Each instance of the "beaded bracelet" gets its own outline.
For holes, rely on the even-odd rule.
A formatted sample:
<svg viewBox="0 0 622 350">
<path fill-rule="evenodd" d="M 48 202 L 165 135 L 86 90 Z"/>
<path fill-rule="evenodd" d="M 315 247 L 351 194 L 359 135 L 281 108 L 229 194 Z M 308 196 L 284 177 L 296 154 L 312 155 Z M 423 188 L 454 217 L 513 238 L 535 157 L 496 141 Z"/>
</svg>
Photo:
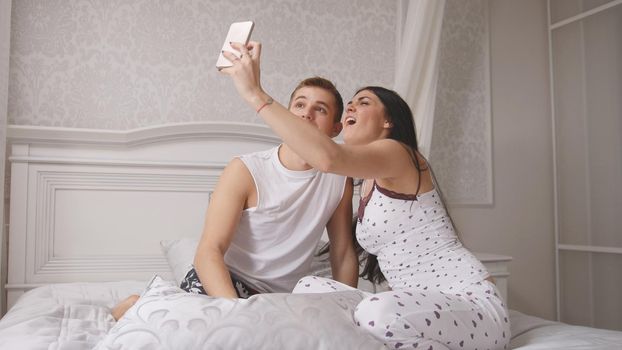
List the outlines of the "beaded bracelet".
<svg viewBox="0 0 622 350">
<path fill-rule="evenodd" d="M 275 101 L 270 97 L 269 97 L 266 102 L 259 107 L 256 111 L 257 114 L 265 107 L 273 103 Z"/>
</svg>

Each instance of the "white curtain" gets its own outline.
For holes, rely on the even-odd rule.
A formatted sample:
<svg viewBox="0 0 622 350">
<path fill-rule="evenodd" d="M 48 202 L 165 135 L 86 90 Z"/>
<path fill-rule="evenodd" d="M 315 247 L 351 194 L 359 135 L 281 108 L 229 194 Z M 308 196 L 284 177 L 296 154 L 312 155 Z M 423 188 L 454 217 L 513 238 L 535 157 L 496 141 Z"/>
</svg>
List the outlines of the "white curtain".
<svg viewBox="0 0 622 350">
<path fill-rule="evenodd" d="M 3 256 L 6 239 L 4 236 L 4 193 L 5 161 L 6 133 L 7 121 L 8 90 L 9 76 L 9 55 L 11 0 L 0 0 L 0 315 L 2 315 L 5 307 L 4 292 L 5 271 L 6 267 L 2 263 L 6 258 Z"/>
<path fill-rule="evenodd" d="M 412 109 L 414 117 L 420 151 L 424 156 L 429 157 L 432 136 L 438 69 L 438 62 L 442 23 L 445 4 L 445 0 L 406 0 L 401 2 L 402 10 L 402 26 L 398 33 L 397 57 L 394 89 L 402 96 Z"/>
</svg>

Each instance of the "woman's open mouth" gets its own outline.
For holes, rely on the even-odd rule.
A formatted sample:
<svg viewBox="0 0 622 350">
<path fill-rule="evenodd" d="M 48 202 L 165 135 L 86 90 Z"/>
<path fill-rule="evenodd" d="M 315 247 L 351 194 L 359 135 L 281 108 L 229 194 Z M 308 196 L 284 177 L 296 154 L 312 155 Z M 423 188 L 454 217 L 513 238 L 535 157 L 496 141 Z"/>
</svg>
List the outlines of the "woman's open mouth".
<svg viewBox="0 0 622 350">
<path fill-rule="evenodd" d="M 356 122 L 356 118 L 352 116 L 347 116 L 345 120 L 345 124 L 349 126 L 354 125 Z"/>
</svg>

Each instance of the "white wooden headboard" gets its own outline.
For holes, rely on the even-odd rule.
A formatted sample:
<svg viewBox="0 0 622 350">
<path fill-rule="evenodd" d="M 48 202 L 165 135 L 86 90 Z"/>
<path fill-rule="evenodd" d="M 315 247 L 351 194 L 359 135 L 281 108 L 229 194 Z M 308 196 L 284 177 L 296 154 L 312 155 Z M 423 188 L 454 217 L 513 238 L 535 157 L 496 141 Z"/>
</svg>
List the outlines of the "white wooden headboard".
<svg viewBox="0 0 622 350">
<path fill-rule="evenodd" d="M 210 195 L 224 166 L 234 156 L 271 147 L 279 143 L 279 139 L 266 127 L 253 124 L 208 122 L 158 126 L 124 132 L 80 129 L 10 126 L 7 131 L 10 153 L 11 177 L 8 276 L 2 276 L 7 282 L 7 306 L 11 306 L 24 291 L 43 284 L 80 281 L 105 281 L 147 278 L 156 272 L 166 275 L 170 273 L 165 257 L 161 253 L 159 243 L 162 239 L 199 236 Z"/>
</svg>

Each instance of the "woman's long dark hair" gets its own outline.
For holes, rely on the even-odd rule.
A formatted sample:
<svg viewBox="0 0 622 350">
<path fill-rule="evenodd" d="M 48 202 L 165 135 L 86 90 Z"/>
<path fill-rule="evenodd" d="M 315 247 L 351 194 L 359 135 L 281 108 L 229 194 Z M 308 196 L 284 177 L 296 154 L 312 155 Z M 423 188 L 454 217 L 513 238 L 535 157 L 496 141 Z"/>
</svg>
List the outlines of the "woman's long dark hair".
<svg viewBox="0 0 622 350">
<path fill-rule="evenodd" d="M 427 170 L 427 167 L 422 167 L 419 160 L 416 134 L 413 116 L 410 108 L 406 102 L 394 91 L 378 86 L 367 86 L 358 90 L 356 94 L 362 91 L 369 91 L 376 95 L 383 105 L 387 117 L 392 126 L 391 131 L 388 137 L 399 142 L 406 147 L 410 154 L 414 165 L 417 170 L 420 178 L 422 171 Z M 363 269 L 359 276 L 372 282 L 378 284 L 387 280 L 381 271 L 376 256 L 367 252 L 359 245 L 355 234 L 356 230 L 357 218 L 354 218 L 352 228 L 352 235 L 356 252 L 359 258 L 359 263 L 364 264 Z M 329 249 L 328 244 L 319 251 L 318 255 L 327 253 Z M 415 195 L 419 193 L 420 181 L 419 181 Z"/>
<path fill-rule="evenodd" d="M 416 133 L 412 111 L 406 102 L 395 91 L 377 86 L 369 86 L 359 89 L 356 93 L 363 91 L 369 91 L 376 95 L 383 105 L 387 117 L 392 124 L 391 131 L 388 138 L 398 141 L 407 148 L 420 179 L 422 171 L 428 170 L 426 164 L 423 168 L 420 163 Z M 376 255 L 364 252 L 354 237 L 359 259 L 363 259 L 364 263 L 364 267 L 360 276 L 374 283 L 381 283 L 387 280 L 380 270 Z M 421 181 L 418 181 L 417 189 L 415 195 L 419 194 L 420 185 Z"/>
<path fill-rule="evenodd" d="M 435 186 L 444 204 L 444 199 L 430 166 L 427 161 L 422 165 L 418 157 L 422 157 L 418 150 L 416 131 L 412 111 L 408 105 L 395 91 L 377 86 L 368 86 L 360 89 L 356 93 L 363 91 L 369 91 L 376 95 L 382 103 L 389 121 L 393 125 L 388 138 L 400 142 L 409 152 L 414 165 L 417 170 L 420 179 L 423 171 L 430 171 Z M 356 238 L 356 225 L 358 221 L 356 216 L 353 221 L 352 230 L 352 235 L 356 252 L 359 258 L 359 263 L 364 265 L 363 269 L 359 276 L 364 278 L 375 284 L 379 284 L 387 280 L 380 269 L 376 256 L 365 251 L 359 244 Z M 326 254 L 329 250 L 329 246 L 327 243 L 320 251 L 317 255 Z M 415 195 L 419 193 L 421 181 L 419 181 Z M 453 226 L 453 221 L 449 215 L 449 219 Z"/>
</svg>

